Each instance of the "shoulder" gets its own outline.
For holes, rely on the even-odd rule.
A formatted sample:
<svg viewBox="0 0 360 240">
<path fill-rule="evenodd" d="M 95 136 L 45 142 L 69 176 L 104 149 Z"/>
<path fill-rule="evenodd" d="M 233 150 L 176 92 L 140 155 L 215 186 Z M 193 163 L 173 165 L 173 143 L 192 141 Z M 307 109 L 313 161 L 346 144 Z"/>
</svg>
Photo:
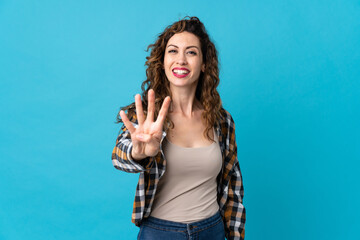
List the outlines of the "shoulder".
<svg viewBox="0 0 360 240">
<path fill-rule="evenodd" d="M 234 120 L 231 114 L 227 110 L 222 107 L 220 110 L 220 122 L 227 125 L 229 127 L 234 127 Z"/>
</svg>

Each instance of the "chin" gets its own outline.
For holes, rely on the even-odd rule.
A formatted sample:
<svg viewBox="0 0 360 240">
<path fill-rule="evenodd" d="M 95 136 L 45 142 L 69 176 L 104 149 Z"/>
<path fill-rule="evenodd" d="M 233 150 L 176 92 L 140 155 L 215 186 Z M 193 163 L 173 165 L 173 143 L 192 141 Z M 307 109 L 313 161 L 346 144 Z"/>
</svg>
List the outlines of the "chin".
<svg viewBox="0 0 360 240">
<path fill-rule="evenodd" d="M 174 80 L 173 78 L 171 81 L 170 79 L 170 85 L 176 86 L 177 87 L 181 87 L 190 86 L 194 84 L 196 82 L 194 81 L 190 82 L 189 80 L 177 79 Z"/>
</svg>

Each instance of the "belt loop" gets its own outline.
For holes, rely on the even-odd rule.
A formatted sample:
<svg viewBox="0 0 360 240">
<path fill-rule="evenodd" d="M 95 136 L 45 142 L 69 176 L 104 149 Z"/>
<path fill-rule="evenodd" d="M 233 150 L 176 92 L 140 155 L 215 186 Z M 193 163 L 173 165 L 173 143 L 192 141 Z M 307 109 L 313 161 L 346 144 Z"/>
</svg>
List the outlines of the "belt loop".
<svg viewBox="0 0 360 240">
<path fill-rule="evenodd" d="M 189 236 L 189 240 L 191 240 L 192 239 L 190 229 L 190 224 L 186 224 L 187 228 L 188 236 Z"/>
</svg>

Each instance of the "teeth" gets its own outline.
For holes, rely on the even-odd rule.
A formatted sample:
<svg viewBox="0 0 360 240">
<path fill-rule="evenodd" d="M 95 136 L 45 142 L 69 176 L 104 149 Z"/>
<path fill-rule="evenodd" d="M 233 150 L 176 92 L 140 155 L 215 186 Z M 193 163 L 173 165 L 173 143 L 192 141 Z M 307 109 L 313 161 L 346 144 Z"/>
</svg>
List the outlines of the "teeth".
<svg viewBox="0 0 360 240">
<path fill-rule="evenodd" d="M 185 74 L 189 72 L 190 71 L 184 70 L 174 70 L 172 71 L 178 74 Z"/>
</svg>

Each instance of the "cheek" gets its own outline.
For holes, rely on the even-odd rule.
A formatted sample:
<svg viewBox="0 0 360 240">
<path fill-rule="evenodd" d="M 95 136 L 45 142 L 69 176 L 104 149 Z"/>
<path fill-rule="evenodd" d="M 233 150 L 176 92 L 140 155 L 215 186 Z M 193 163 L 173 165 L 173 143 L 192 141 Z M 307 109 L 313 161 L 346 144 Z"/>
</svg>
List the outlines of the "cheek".
<svg viewBox="0 0 360 240">
<path fill-rule="evenodd" d="M 202 62 L 200 61 L 194 61 L 193 64 L 194 70 L 197 72 L 201 72 L 201 70 Z"/>
<path fill-rule="evenodd" d="M 165 55 L 163 64 L 165 68 L 165 69 L 171 65 L 171 59 Z"/>
<path fill-rule="evenodd" d="M 168 58 L 164 57 L 163 68 L 166 76 L 169 78 L 170 73 L 171 75 L 171 71 L 170 69 L 171 65 Z"/>
</svg>

